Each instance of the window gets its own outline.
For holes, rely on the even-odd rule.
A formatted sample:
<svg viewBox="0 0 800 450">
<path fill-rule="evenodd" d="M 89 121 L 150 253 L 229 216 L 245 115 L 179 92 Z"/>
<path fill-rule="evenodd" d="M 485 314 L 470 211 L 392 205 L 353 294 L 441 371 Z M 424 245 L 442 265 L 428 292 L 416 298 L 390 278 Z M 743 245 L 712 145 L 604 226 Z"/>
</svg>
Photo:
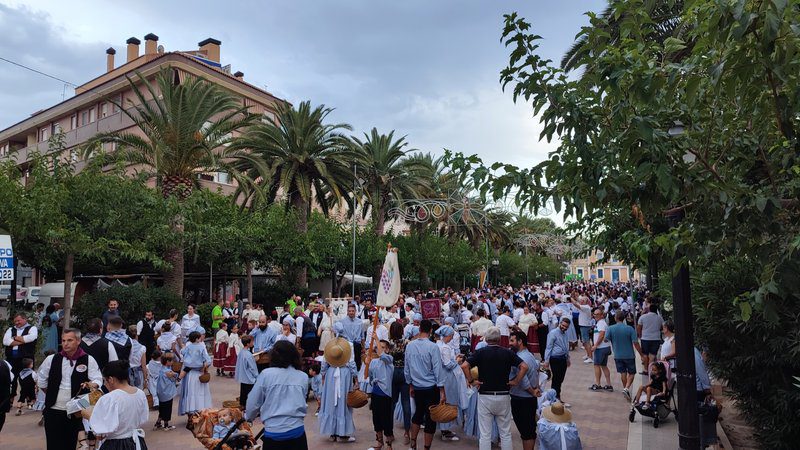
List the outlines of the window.
<svg viewBox="0 0 800 450">
<path fill-rule="evenodd" d="M 611 272 L 612 281 L 614 282 L 618 282 L 620 279 L 620 273 L 619 269 L 612 269 Z"/>
<path fill-rule="evenodd" d="M 39 142 L 44 142 L 48 140 L 50 136 L 50 127 L 44 127 L 40 129 L 39 134 Z"/>
<path fill-rule="evenodd" d="M 0 157 L 4 156 L 8 154 L 10 149 L 10 145 L 9 143 L 5 143 L 1 145 L 0 146 Z"/>
<path fill-rule="evenodd" d="M 77 150 L 73 149 L 71 150 L 70 151 L 70 159 L 72 163 L 77 163 L 78 159 L 78 154 Z"/>
<path fill-rule="evenodd" d="M 89 112 L 87 111 L 83 111 L 81 114 L 81 119 L 80 126 L 84 126 L 89 124 Z"/>
<path fill-rule="evenodd" d="M 100 106 L 100 117 L 103 118 L 107 117 L 109 114 L 109 103 L 106 102 L 102 102 Z"/>
<path fill-rule="evenodd" d="M 577 270 L 577 275 L 582 278 L 583 276 L 583 269 L 579 268 Z"/>
<path fill-rule="evenodd" d="M 94 123 L 97 119 L 97 111 L 95 107 L 93 107 L 88 111 L 89 113 L 89 123 Z"/>
<path fill-rule="evenodd" d="M 599 279 L 603 279 L 604 277 L 604 269 L 597 269 L 597 276 Z"/>
<path fill-rule="evenodd" d="M 52 134 L 55 135 L 56 135 L 62 132 L 62 128 L 60 123 L 59 122 L 55 122 L 52 126 Z"/>
<path fill-rule="evenodd" d="M 78 128 L 78 115 L 76 114 L 74 115 L 72 115 L 70 119 L 70 129 L 73 130 Z"/>
<path fill-rule="evenodd" d="M 123 105 L 123 96 L 124 95 L 120 94 L 114 98 L 115 103 L 112 103 L 112 114 L 114 114 L 120 111 L 120 108 L 116 105 Z"/>
</svg>

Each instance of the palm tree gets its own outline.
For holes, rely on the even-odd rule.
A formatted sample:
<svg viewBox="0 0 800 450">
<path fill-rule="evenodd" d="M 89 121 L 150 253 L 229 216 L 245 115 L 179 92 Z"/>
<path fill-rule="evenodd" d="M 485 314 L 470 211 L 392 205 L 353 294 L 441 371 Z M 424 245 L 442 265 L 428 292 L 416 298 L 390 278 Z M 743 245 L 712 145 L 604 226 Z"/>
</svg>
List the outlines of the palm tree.
<svg viewBox="0 0 800 450">
<path fill-rule="evenodd" d="M 352 154 L 359 176 L 365 180 L 364 187 L 366 203 L 370 205 L 376 235 L 383 236 L 387 213 L 393 200 L 420 197 L 430 185 L 430 167 L 420 160 L 407 157 L 405 136 L 395 139 L 393 130 L 387 135 L 379 133 L 374 127 L 363 142 L 354 136 Z"/>
<path fill-rule="evenodd" d="M 652 32 L 647 35 L 647 40 L 662 43 L 669 37 L 686 37 L 686 30 L 680 18 L 684 5 L 684 0 L 677 0 L 672 2 L 662 1 L 654 2 L 650 15 Z M 582 34 L 572 45 L 562 58 L 560 65 L 566 71 L 570 71 L 587 64 L 585 69 L 588 73 L 595 68 L 586 62 L 592 47 L 586 34 Z M 601 28 L 608 34 L 611 45 L 618 43 L 621 38 L 621 26 L 624 21 L 631 20 L 625 13 L 617 14 L 616 7 L 611 3 L 599 16 L 606 24 Z M 669 57 L 672 61 L 679 60 L 690 53 L 692 44 L 688 42 L 686 48 Z"/>
<path fill-rule="evenodd" d="M 259 157 L 231 147 L 232 134 L 253 123 L 254 116 L 248 114 L 240 99 L 216 85 L 198 77 L 190 77 L 178 84 L 171 68 L 163 68 L 155 77 L 155 87 L 140 73 L 127 80 L 138 102 L 129 109 L 113 101 L 119 109 L 133 121 L 140 133 L 128 132 L 100 133 L 85 146 L 83 157 L 87 158 L 104 143 L 115 143 L 113 155 L 155 179 L 164 198 L 174 197 L 182 203 L 198 185 L 197 175 L 201 172 L 227 171 L 240 183 L 248 183 L 247 178 L 235 168 L 246 163 L 250 167 L 265 167 Z M 164 258 L 172 268 L 164 272 L 164 285 L 179 295 L 183 296 L 184 255 L 183 238 L 183 216 L 178 212 L 170 223 L 178 238 L 166 248 Z"/>
<path fill-rule="evenodd" d="M 290 206 L 295 208 L 298 216 L 297 232 L 306 235 L 308 218 L 312 204 L 318 205 L 324 214 L 328 214 L 330 207 L 340 202 L 344 194 L 348 192 L 352 177 L 347 160 L 349 140 L 339 132 L 351 129 L 350 125 L 342 123 L 330 124 L 324 122 L 333 110 L 322 105 L 312 108 L 310 102 L 304 101 L 296 109 L 289 105 L 279 105 L 276 123 L 269 121 L 258 123 L 248 129 L 231 147 L 238 149 L 248 150 L 263 160 L 267 166 L 266 175 L 256 180 L 254 185 L 257 189 L 244 188 L 237 193 L 248 201 L 273 201 L 280 197 Z M 297 284 L 305 286 L 307 279 L 307 267 L 301 267 L 297 274 Z"/>
</svg>

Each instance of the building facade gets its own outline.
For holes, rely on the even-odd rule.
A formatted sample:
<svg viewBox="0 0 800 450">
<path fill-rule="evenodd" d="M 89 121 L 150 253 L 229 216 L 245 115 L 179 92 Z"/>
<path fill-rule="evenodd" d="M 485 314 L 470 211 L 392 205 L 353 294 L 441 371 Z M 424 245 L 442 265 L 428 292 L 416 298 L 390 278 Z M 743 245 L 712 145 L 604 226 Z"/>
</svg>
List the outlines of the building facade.
<svg viewBox="0 0 800 450">
<path fill-rule="evenodd" d="M 599 263 L 605 256 L 603 251 L 595 250 L 590 253 L 585 257 L 572 260 L 567 264 L 568 270 L 568 274 L 573 278 L 577 278 L 589 281 L 600 281 L 617 282 L 640 281 L 641 277 L 640 273 L 629 266 L 624 262 L 617 259 L 612 255 L 609 256 L 607 262 Z"/>
</svg>

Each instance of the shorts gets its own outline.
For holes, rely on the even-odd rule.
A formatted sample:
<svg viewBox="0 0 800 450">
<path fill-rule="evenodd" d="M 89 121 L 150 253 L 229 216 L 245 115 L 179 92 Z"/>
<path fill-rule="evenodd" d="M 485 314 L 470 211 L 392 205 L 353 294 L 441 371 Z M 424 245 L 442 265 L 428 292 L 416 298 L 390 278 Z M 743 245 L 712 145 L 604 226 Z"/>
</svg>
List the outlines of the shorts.
<svg viewBox="0 0 800 450">
<path fill-rule="evenodd" d="M 538 399 L 535 397 L 521 397 L 511 396 L 511 410 L 513 420 L 520 434 L 522 440 L 536 439 L 536 416 L 533 412 L 537 410 L 538 406 Z"/>
<path fill-rule="evenodd" d="M 634 358 L 628 359 L 615 359 L 615 363 L 617 372 L 621 374 L 625 373 L 630 374 L 636 374 L 636 364 Z"/>
<path fill-rule="evenodd" d="M 590 343 L 590 335 L 592 328 L 591 326 L 580 326 L 580 333 L 581 341 L 585 343 Z"/>
<path fill-rule="evenodd" d="M 657 355 L 662 341 L 656 340 L 641 340 L 641 344 L 642 352 L 646 355 Z"/>
<path fill-rule="evenodd" d="M 416 408 L 411 420 L 413 424 L 425 426 L 424 432 L 427 434 L 434 434 L 436 430 L 436 422 L 431 419 L 429 408 L 440 403 L 440 392 L 438 386 L 426 389 L 420 389 L 414 388 L 414 399 Z"/>
<path fill-rule="evenodd" d="M 593 357 L 593 364 L 597 366 L 607 366 L 608 358 L 611 353 L 611 347 L 606 347 L 600 348 L 594 350 Z"/>
</svg>

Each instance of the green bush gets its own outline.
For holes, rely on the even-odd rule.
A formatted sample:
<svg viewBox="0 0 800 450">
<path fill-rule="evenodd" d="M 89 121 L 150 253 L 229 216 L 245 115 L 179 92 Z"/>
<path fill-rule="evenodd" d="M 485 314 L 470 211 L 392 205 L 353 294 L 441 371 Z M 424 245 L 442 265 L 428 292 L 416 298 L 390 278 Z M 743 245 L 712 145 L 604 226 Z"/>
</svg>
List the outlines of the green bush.
<svg viewBox="0 0 800 450">
<path fill-rule="evenodd" d="M 201 324 L 204 328 L 210 337 L 210 333 L 212 322 L 212 310 L 217 303 L 211 302 L 205 302 L 207 303 L 202 303 L 195 306 L 195 313 L 199 315 L 200 317 Z"/>
<path fill-rule="evenodd" d="M 99 318 L 106 309 L 108 300 L 113 298 L 119 301 L 120 315 L 127 325 L 134 324 L 143 318 L 145 310 L 152 309 L 157 319 L 166 318 L 171 309 L 185 310 L 186 304 L 179 296 L 164 288 L 145 288 L 138 286 L 123 287 L 115 286 L 104 290 L 100 290 L 84 295 L 73 308 L 73 316 L 76 326 L 82 327 L 90 318 Z"/>
<path fill-rule="evenodd" d="M 743 320 L 743 312 L 751 308 L 739 304 L 750 299 L 749 293 L 758 287 L 757 270 L 747 261 L 727 259 L 699 272 L 692 285 L 697 342 L 708 347 L 710 371 L 717 377 L 726 381 L 745 419 L 756 428 L 756 436 L 764 448 L 775 449 L 795 448 L 800 439 L 800 425 L 797 419 L 800 408 L 800 390 L 793 385 L 793 375 L 800 374 L 800 316 L 792 300 L 771 296 L 765 301 L 774 302 L 775 316 L 765 315 L 762 307 L 754 306 L 749 320 Z"/>
</svg>

